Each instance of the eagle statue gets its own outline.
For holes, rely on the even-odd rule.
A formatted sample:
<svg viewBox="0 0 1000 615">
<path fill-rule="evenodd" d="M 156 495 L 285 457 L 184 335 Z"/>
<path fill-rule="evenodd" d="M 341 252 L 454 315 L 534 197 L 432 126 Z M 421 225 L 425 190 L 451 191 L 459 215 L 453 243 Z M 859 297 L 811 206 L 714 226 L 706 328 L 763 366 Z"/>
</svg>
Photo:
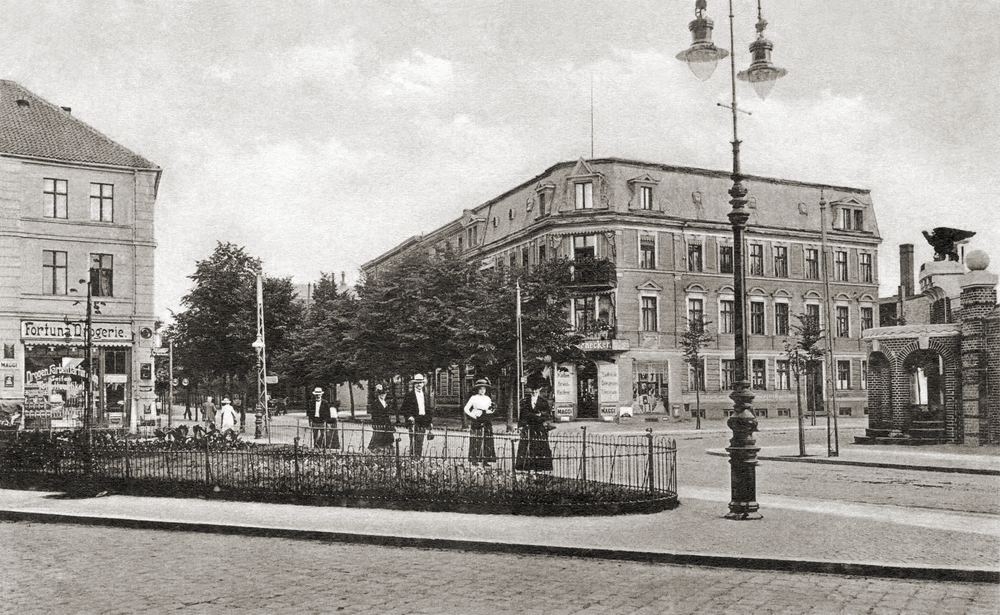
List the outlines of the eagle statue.
<svg viewBox="0 0 1000 615">
<path fill-rule="evenodd" d="M 955 247 L 956 243 L 964 240 L 976 235 L 976 232 L 944 227 L 936 227 L 931 232 L 925 231 L 921 231 L 928 242 L 935 249 L 934 261 L 942 261 L 944 260 L 959 261 L 959 257 Z"/>
</svg>

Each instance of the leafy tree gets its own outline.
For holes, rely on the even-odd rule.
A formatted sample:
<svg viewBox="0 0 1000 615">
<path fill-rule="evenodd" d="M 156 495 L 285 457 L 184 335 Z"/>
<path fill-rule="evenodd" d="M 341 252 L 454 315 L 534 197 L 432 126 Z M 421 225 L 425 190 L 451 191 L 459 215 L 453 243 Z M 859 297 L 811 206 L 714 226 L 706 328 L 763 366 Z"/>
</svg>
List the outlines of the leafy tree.
<svg viewBox="0 0 1000 615">
<path fill-rule="evenodd" d="M 686 329 L 680 338 L 684 359 L 692 369 L 695 377 L 694 387 L 696 395 L 696 429 L 701 429 L 700 391 L 704 385 L 704 364 L 701 352 L 703 348 L 714 341 L 715 337 L 708 330 L 708 326 L 712 322 L 701 320 L 688 320 Z"/>
<path fill-rule="evenodd" d="M 823 353 L 818 344 L 823 338 L 823 333 L 817 318 L 806 314 L 796 315 L 799 325 L 792 325 L 793 339 L 787 339 L 783 342 L 786 357 L 788 358 L 790 367 L 795 377 L 797 396 L 797 414 L 799 434 L 799 456 L 806 456 L 803 419 L 803 409 L 801 395 L 801 375 L 815 373 L 817 366 L 822 359 Z M 815 412 L 813 412 L 812 423 L 815 426 Z"/>
<path fill-rule="evenodd" d="M 293 386 L 308 386 L 312 383 L 322 383 L 359 385 L 361 378 L 356 362 L 356 348 L 351 337 L 357 314 L 357 302 L 348 291 L 339 292 L 334 275 L 323 273 L 315 288 L 310 306 L 305 315 L 304 324 L 293 336 L 293 350 L 285 356 L 282 364 L 289 382 Z M 353 402 L 351 408 L 353 414 Z"/>
<path fill-rule="evenodd" d="M 195 272 L 188 277 L 194 282 L 193 288 L 182 300 L 183 311 L 174 314 L 174 322 L 168 331 L 168 338 L 174 341 L 175 367 L 202 382 L 221 380 L 228 389 L 239 379 L 246 385 L 256 368 L 256 352 L 252 345 L 256 338 L 256 273 L 261 270 L 261 261 L 248 255 L 243 248 L 230 243 L 219 242 L 209 258 L 196 263 Z M 265 276 L 263 280 L 264 327 L 268 362 L 290 350 L 294 330 L 301 322 L 302 308 L 295 300 L 290 278 L 272 278 Z"/>
</svg>

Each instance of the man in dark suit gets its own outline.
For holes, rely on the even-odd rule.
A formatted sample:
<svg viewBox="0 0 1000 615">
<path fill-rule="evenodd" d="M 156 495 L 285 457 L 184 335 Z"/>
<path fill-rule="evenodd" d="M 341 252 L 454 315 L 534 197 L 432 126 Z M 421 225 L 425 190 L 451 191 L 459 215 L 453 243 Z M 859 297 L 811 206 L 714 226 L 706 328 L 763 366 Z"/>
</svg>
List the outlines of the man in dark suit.
<svg viewBox="0 0 1000 615">
<path fill-rule="evenodd" d="M 429 401 L 429 397 L 424 389 L 426 380 L 423 374 L 416 374 L 412 380 L 413 388 L 404 397 L 401 408 L 401 412 L 410 431 L 411 453 L 412 457 L 420 457 L 422 453 L 422 448 L 426 433 L 432 426 L 432 412 Z"/>
<path fill-rule="evenodd" d="M 320 387 L 316 387 L 313 392 L 313 401 L 307 405 L 306 412 L 313 431 L 313 439 L 315 448 L 339 448 L 339 437 L 337 431 L 337 413 L 323 397 L 324 390 Z"/>
</svg>

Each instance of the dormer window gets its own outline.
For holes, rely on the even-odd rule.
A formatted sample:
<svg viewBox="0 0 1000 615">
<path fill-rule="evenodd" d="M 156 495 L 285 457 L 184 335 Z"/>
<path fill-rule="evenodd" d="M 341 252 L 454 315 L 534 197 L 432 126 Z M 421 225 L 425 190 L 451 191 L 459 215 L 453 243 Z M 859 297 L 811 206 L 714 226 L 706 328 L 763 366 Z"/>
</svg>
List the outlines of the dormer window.
<svg viewBox="0 0 1000 615">
<path fill-rule="evenodd" d="M 834 204 L 834 214 L 833 225 L 835 229 L 847 231 L 865 231 L 865 212 L 861 204 L 853 201 L 841 204 Z"/>
<path fill-rule="evenodd" d="M 554 201 L 555 185 L 551 183 L 539 183 L 535 189 L 538 202 L 538 217 L 545 216 L 551 213 L 551 209 Z"/>
<path fill-rule="evenodd" d="M 658 209 L 654 200 L 654 190 L 659 181 L 647 174 L 628 180 L 628 185 L 632 193 L 632 199 L 629 205 L 630 209 L 636 209 L 646 211 L 653 211 Z"/>
<path fill-rule="evenodd" d="M 579 182 L 575 184 L 575 209 L 580 210 L 593 208 L 593 181 L 586 181 L 584 182 Z"/>
</svg>

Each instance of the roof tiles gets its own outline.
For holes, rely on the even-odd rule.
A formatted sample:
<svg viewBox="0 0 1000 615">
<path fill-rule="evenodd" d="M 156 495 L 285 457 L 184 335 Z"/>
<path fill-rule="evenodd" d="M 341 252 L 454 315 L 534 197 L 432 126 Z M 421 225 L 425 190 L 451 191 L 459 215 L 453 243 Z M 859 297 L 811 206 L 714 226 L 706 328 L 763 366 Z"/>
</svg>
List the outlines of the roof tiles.
<svg viewBox="0 0 1000 615">
<path fill-rule="evenodd" d="M 120 145 L 60 107 L 52 104 L 31 92 L 16 82 L 8 80 L 0 80 L 0 155 L 6 154 L 80 163 L 87 163 L 145 169 L 160 169 L 157 165 Z"/>
</svg>

